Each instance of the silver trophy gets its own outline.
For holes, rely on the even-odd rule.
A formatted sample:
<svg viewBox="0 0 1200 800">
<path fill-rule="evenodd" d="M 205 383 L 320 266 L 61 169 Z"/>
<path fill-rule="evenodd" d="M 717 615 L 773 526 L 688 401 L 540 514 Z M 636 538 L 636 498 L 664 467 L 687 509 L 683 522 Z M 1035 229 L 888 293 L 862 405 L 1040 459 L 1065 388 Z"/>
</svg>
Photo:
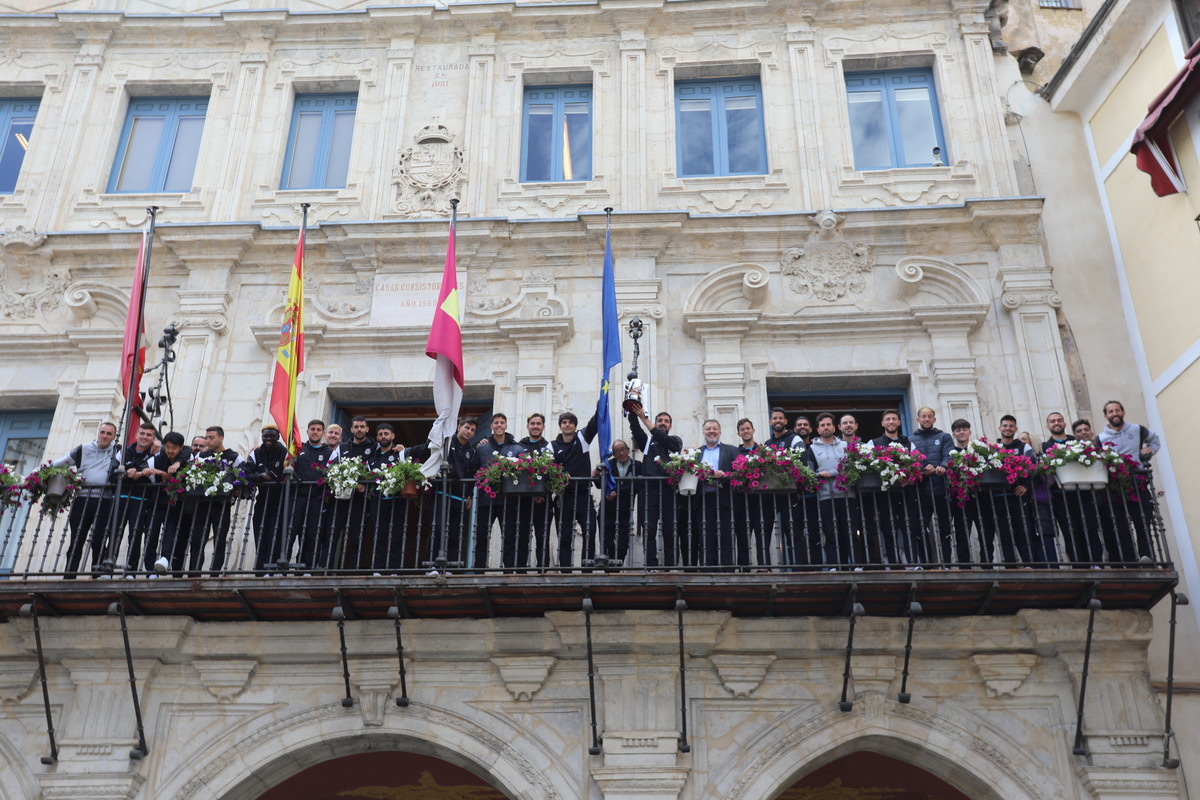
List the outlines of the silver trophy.
<svg viewBox="0 0 1200 800">
<path fill-rule="evenodd" d="M 631 413 L 636 406 L 644 406 L 643 399 L 646 387 L 638 377 L 637 361 L 640 353 L 639 342 L 643 332 L 643 324 L 640 318 L 635 317 L 628 323 L 629 334 L 633 342 L 633 358 L 631 368 L 627 376 L 627 380 L 624 384 L 624 394 L 623 409 Z"/>
</svg>

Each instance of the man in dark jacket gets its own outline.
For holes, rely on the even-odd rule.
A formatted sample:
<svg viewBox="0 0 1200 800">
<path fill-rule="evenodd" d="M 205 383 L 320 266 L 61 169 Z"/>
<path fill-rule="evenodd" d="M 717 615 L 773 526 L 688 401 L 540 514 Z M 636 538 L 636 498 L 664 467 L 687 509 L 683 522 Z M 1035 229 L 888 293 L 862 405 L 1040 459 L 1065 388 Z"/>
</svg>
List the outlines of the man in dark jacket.
<svg viewBox="0 0 1200 800">
<path fill-rule="evenodd" d="M 252 524 L 256 548 L 254 567 L 256 571 L 274 569 L 283 556 L 282 552 L 284 543 L 282 499 L 283 495 L 284 467 L 288 452 L 280 440 L 280 432 L 275 424 L 267 423 L 261 431 L 261 445 L 250 452 L 245 467 L 247 477 L 257 490 L 252 515 Z"/>
<path fill-rule="evenodd" d="M 516 527 L 516 503 L 506 503 L 503 495 L 492 498 L 480 489 L 477 493 L 473 563 L 474 570 L 487 569 L 490 531 L 494 523 L 499 520 L 503 529 Z M 507 432 L 507 415 L 497 412 L 491 419 L 491 435 L 481 440 L 476 446 L 477 458 L 480 468 L 486 467 L 494 458 L 502 456 L 515 457 L 524 452 L 513 436 Z"/>
<path fill-rule="evenodd" d="M 679 498 L 668 484 L 666 472 L 659 463 L 660 458 L 665 461 L 683 449 L 681 437 L 671 435 L 672 417 L 666 412 L 659 412 L 652 427 L 642 405 L 638 403 L 629 411 L 630 432 L 636 449 L 642 452 L 643 473 L 647 480 L 643 499 L 645 512 L 643 531 L 646 567 L 653 569 L 659 566 L 657 539 L 661 522 L 664 563 L 668 568 L 677 566 L 678 521 L 686 517 L 686 498 Z"/>
<path fill-rule="evenodd" d="M 462 544 L 466 534 L 464 527 L 471 507 L 474 475 L 480 466 L 477 449 L 470 444 L 477 428 L 475 420 L 468 417 L 459 417 L 456 432 L 451 439 L 442 467 L 442 474 L 434 478 L 438 502 L 435 529 L 438 533 L 433 546 L 433 571 L 463 564 Z"/>
<path fill-rule="evenodd" d="M 290 556 L 293 543 L 298 539 L 300 543 L 298 557 L 300 569 L 319 570 L 327 568 L 330 551 L 331 504 L 325 504 L 324 486 L 319 484 L 333 452 L 332 448 L 325 444 L 326 429 L 323 420 L 313 419 L 307 423 L 307 441 L 300 447 L 294 462 L 290 527 L 290 540 L 282 550 L 282 559 Z"/>
<path fill-rule="evenodd" d="M 160 494 L 156 489 L 152 463 L 157 432 L 153 425 L 142 423 L 138 429 L 135 442 L 124 449 L 119 469 L 124 472 L 121 482 L 119 502 L 121 506 L 119 513 L 121 524 L 127 524 L 129 533 L 129 548 L 127 556 L 123 563 L 123 569 L 128 572 L 138 571 L 142 566 L 142 547 L 151 528 L 154 514 L 153 504 Z M 120 531 L 119 527 L 106 559 L 111 564 L 120 554 Z M 152 547 L 147 547 L 144 567 L 148 572 L 152 569 L 155 556 Z"/>
<path fill-rule="evenodd" d="M 876 532 L 881 552 L 892 566 L 899 565 L 901 550 L 906 555 L 910 566 L 921 565 L 927 561 L 927 557 L 915 487 L 897 487 L 886 493 L 863 492 L 861 499 L 863 503 L 863 513 L 867 528 Z M 916 449 L 911 441 L 900 432 L 901 421 L 898 411 L 889 408 L 883 412 L 881 422 L 885 433 L 869 442 L 873 448 L 883 448 L 896 445 L 910 451 Z M 871 520 L 878 515 L 878 526 L 873 526 Z"/>
<path fill-rule="evenodd" d="M 549 558 L 547 533 L 553 505 L 544 494 L 534 495 L 521 495 L 516 497 L 517 519 L 515 530 L 509 529 L 502 530 L 502 566 L 522 568 L 528 567 L 531 532 L 534 548 L 536 565 L 540 568 L 548 566 Z M 533 413 L 527 419 L 527 436 L 518 442 L 523 451 L 534 454 L 552 450 L 552 443 L 544 437 L 545 417 L 542 413 Z"/>
<path fill-rule="evenodd" d="M 371 511 L 364 485 L 359 485 L 348 500 L 334 499 L 332 539 L 336 551 L 340 537 L 341 543 L 340 567 L 349 570 L 361 568 L 364 541 L 371 527 Z M 363 415 L 352 417 L 350 428 L 351 438 L 339 444 L 330 459 L 330 464 L 349 458 L 359 458 L 369 467 L 378 450 L 376 442 L 371 439 L 369 424 Z"/>
<path fill-rule="evenodd" d="M 922 407 L 917 414 L 918 429 L 911 434 L 911 444 L 925 456 L 924 478 L 917 488 L 922 520 L 925 527 L 929 528 L 932 521 L 937 520 L 933 530 L 934 540 L 939 543 L 941 563 L 950 564 L 953 560 L 952 544 L 953 540 L 949 514 L 949 504 L 947 499 L 945 472 L 950 454 L 954 446 L 953 437 L 935 427 L 936 414 L 930 407 Z"/>
<path fill-rule="evenodd" d="M 735 562 L 735 557 L 732 494 L 726 476 L 738 454 L 737 446 L 721 442 L 721 425 L 716 419 L 704 421 L 702 428 L 704 443 L 699 449 L 701 460 L 715 471 L 716 479 L 702 484 L 693 499 L 694 509 L 690 529 L 691 554 L 685 553 L 688 565 L 707 566 L 730 569 Z M 739 552 L 737 556 L 747 561 L 737 565 L 748 566 L 748 547 L 745 553 Z"/>
<path fill-rule="evenodd" d="M 608 557 L 611 565 L 618 567 L 624 564 L 627 555 L 635 505 L 637 503 L 639 525 L 644 515 L 644 509 L 640 503 L 643 485 L 638 479 L 642 476 L 642 463 L 632 457 L 629 445 L 621 439 L 612 444 L 612 455 L 608 460 L 608 473 L 612 475 L 614 487 L 610 492 L 605 487 L 605 471 L 598 467 L 593 474 L 597 486 L 602 489 L 604 498 L 603 551 Z"/>
<path fill-rule="evenodd" d="M 156 559 L 150 564 L 155 573 L 150 576 L 155 578 L 170 571 L 181 574 L 188 542 L 187 531 L 190 526 L 181 523 L 184 506 L 182 493 L 177 490 L 180 470 L 190 461 L 192 453 L 190 448 L 184 445 L 184 435 L 171 430 L 163 436 L 161 451 L 151 460 L 151 467 L 157 482 L 165 488 L 154 506 L 154 516 L 149 539 L 146 544 L 146 560 Z M 161 531 L 161 554 L 157 551 Z M 180 535 L 181 527 L 184 533 Z"/>
<path fill-rule="evenodd" d="M 598 421 L 595 415 L 582 432 L 577 431 L 578 419 L 571 411 L 559 415 L 560 434 L 552 443 L 554 458 L 567 472 L 572 479 L 561 497 L 558 518 L 559 566 L 564 569 L 572 566 L 574 525 L 578 524 L 582 532 L 581 563 L 593 561 L 597 521 L 595 508 L 592 501 L 590 478 L 592 470 L 589 448 L 596 435 Z"/>
</svg>

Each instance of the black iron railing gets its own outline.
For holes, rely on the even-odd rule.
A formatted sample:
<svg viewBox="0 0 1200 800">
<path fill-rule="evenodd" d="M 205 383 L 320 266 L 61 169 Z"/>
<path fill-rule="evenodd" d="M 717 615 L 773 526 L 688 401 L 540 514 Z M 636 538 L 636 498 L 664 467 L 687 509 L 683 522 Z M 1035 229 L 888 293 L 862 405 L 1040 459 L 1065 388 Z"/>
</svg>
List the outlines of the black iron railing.
<svg viewBox="0 0 1200 800">
<path fill-rule="evenodd" d="M 373 574 L 592 572 L 598 570 L 684 572 L 760 572 L 933 570 L 1170 568 L 1171 561 L 1152 483 L 1131 492 L 1108 488 L 1061 490 L 1046 483 L 1018 496 L 1011 487 L 982 490 L 962 505 L 924 485 L 888 491 L 742 493 L 721 484 L 701 485 L 694 495 L 681 495 L 662 478 L 621 479 L 616 492 L 606 497 L 590 480 L 573 480 L 563 495 L 517 494 L 482 495 L 471 482 L 439 481 L 413 498 L 383 496 L 364 486 L 347 500 L 331 497 L 324 486 L 302 483 L 263 485 L 236 495 L 168 497 L 158 485 L 90 487 L 80 492 L 66 508 L 34 503 L 5 508 L 0 517 L 0 565 L 14 578 Z"/>
</svg>

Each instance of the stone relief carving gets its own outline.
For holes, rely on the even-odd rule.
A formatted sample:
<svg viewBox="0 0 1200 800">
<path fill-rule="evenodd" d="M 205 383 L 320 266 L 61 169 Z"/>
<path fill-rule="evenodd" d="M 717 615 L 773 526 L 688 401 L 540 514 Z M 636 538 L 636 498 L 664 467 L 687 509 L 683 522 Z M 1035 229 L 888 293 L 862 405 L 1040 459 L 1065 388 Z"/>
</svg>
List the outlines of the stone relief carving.
<svg viewBox="0 0 1200 800">
<path fill-rule="evenodd" d="M 479 316 L 493 319 L 506 318 L 555 318 L 568 316 L 566 302 L 556 294 L 556 280 L 550 272 L 541 270 L 529 270 L 524 276 L 515 295 L 499 292 L 495 286 L 484 280 L 468 281 L 468 310 Z"/>
<path fill-rule="evenodd" d="M 0 246 L 3 252 L 3 270 L 0 275 L 0 315 L 15 320 L 42 319 L 45 312 L 58 307 L 69 280 L 69 269 L 52 267 L 49 262 L 49 253 L 37 252 L 46 239 L 46 234 L 39 234 L 19 226 L 0 236 Z"/>
<path fill-rule="evenodd" d="M 449 200 L 457 196 L 465 175 L 464 151 L 454 144 L 454 136 L 447 127 L 435 121 L 420 130 L 414 138 L 415 145 L 398 154 L 396 166 L 393 171 L 393 185 L 395 192 L 394 211 L 407 217 L 430 216 L 448 216 L 450 212 Z"/>
<path fill-rule="evenodd" d="M 787 250 L 781 260 L 782 273 L 788 277 L 787 286 L 800 295 L 811 295 L 821 300 L 833 303 L 848 294 L 863 295 L 867 292 L 866 276 L 873 267 L 873 253 L 870 245 L 848 240 L 838 227 L 844 218 L 830 211 L 823 211 L 811 216 L 817 227 L 809 236 L 804 246 Z"/>
</svg>

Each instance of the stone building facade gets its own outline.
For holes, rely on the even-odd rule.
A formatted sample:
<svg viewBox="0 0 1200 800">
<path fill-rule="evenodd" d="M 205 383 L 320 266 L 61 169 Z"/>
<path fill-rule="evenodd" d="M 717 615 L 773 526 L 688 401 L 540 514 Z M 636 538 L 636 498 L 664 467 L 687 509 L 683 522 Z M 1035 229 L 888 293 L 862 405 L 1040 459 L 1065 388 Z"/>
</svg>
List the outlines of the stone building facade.
<svg viewBox="0 0 1200 800">
<path fill-rule="evenodd" d="M 216 421 L 246 450 L 262 422 L 301 206 L 309 202 L 307 352 L 297 416 L 325 418 L 360 407 L 427 404 L 433 365 L 423 352 L 429 321 L 420 304 L 442 272 L 450 198 L 460 198 L 457 246 L 469 402 L 512 416 L 591 409 L 598 380 L 600 267 L 609 206 L 621 320 L 643 320 L 642 365 L 652 409 L 669 409 L 685 442 L 699 442 L 701 420 L 752 418 L 763 432 L 771 404 L 843 396 L 898 398 L 908 418 L 928 404 L 943 424 L 963 416 L 986 434 L 1009 412 L 1033 432 L 1050 411 L 1095 415 L 1099 399 L 1126 397 L 1132 420 L 1140 411 L 1130 342 L 1110 332 L 1120 312 L 1112 252 L 1086 183 L 1077 206 L 1047 209 L 1045 181 L 1073 180 L 1070 139 L 1053 169 L 1029 163 L 1017 62 L 997 47 L 995 11 L 985 0 L 743 3 L 289 3 L 286 11 L 242 3 L 122 3 L 23 4 L 26 15 L 0 18 L 3 97 L 38 104 L 13 191 L 0 196 L 0 414 L 6 422 L 43 418 L 46 453 L 64 452 L 119 411 L 117 365 L 139 230 L 151 205 L 161 208 L 151 261 L 147 328 L 179 327 L 172 377 L 174 428 L 190 433 Z M 912 705 L 895 703 L 898 622 L 867 618 L 872 644 L 855 669 L 856 710 L 836 711 L 844 621 L 698 616 L 687 624 L 694 749 L 678 752 L 671 620 L 628 610 L 599 622 L 604 753 L 587 756 L 579 618 L 413 623 L 414 706 L 397 709 L 388 627 L 356 622 L 351 669 L 357 708 L 341 707 L 329 623 L 206 623 L 157 617 L 135 627 L 135 666 L 143 677 L 152 756 L 128 762 L 124 663 L 112 629 L 84 616 L 43 623 L 65 755 L 55 768 L 38 767 L 41 705 L 32 679 L 28 622 L 5 622 L 1 793 L 11 797 L 252 798 L 309 763 L 379 745 L 426 752 L 490 775 L 508 796 L 524 798 L 774 797 L 805 772 L 861 747 L 920 764 L 974 798 L 1184 797 L 1177 773 L 1156 769 L 1163 729 L 1146 655 L 1153 627 L 1145 612 L 1105 612 L 1092 668 L 1102 706 L 1089 726 L 1090 760 L 1070 755 L 1084 617 L 1070 612 L 937 619 Z M 762 151 L 759 168 L 691 170 L 680 88 L 748 80 L 758 115 L 738 130 Z M 893 168 L 863 167 L 855 79 L 923 75 L 936 138 L 900 152 Z M 528 181 L 531 87 L 587 89 L 588 178 Z M 283 189 L 297 153 L 297 98 L 353 97 L 355 107 L 341 186 Z M 195 144 L 192 180 L 172 176 L 170 159 L 147 166 L 149 190 L 123 189 L 141 100 L 166 99 Z M 730 134 L 713 122 L 718 151 Z"/>
</svg>

